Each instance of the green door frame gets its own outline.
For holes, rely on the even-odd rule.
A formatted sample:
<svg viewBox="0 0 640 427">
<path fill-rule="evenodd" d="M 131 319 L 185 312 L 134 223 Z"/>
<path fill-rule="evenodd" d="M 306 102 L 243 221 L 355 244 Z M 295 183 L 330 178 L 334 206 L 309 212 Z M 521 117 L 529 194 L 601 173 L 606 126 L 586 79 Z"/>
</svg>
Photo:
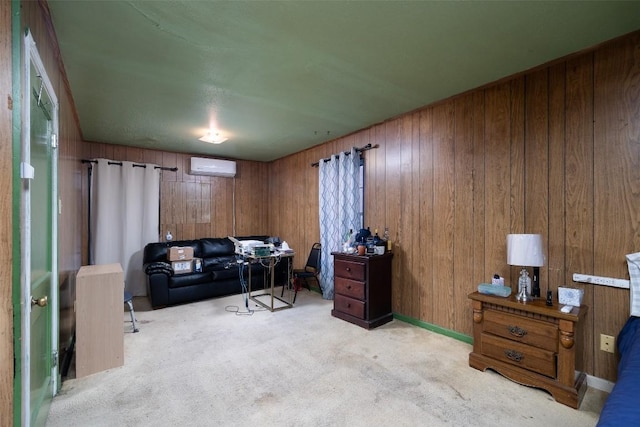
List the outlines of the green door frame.
<svg viewBox="0 0 640 427">
<path fill-rule="evenodd" d="M 21 363 L 22 358 L 21 339 L 22 333 L 20 299 L 21 289 L 20 275 L 22 266 L 21 258 L 20 221 L 21 197 L 21 181 L 19 177 L 22 132 L 21 131 L 22 99 L 21 48 L 22 44 L 21 29 L 21 11 L 20 0 L 12 0 L 11 10 L 12 16 L 11 42 L 12 46 L 12 98 L 13 102 L 12 117 L 13 130 L 12 135 L 12 149 L 13 153 L 12 170 L 13 179 L 12 194 L 12 296 L 14 339 L 13 343 L 14 357 L 13 402 L 13 426 L 20 426 L 22 418 L 22 378 L 20 374 L 22 368 Z"/>
<path fill-rule="evenodd" d="M 31 93 L 23 94 L 24 87 L 30 88 L 29 79 L 30 69 L 33 63 L 54 105 L 53 124 L 54 143 L 51 156 L 52 197 L 50 201 L 52 209 L 51 216 L 51 235 L 46 240 L 51 246 L 51 294 L 50 298 L 51 328 L 45 332 L 51 336 L 51 352 L 53 358 L 58 352 L 58 264 L 57 225 L 58 200 L 57 191 L 57 158 L 58 106 L 56 95 L 29 31 L 21 32 L 20 0 L 12 0 L 12 70 L 13 122 L 12 143 L 13 153 L 12 172 L 14 177 L 12 189 L 13 197 L 12 214 L 13 218 L 12 229 L 12 293 L 14 336 L 14 359 L 15 371 L 13 387 L 13 413 L 14 425 L 30 426 L 31 421 L 30 392 L 30 376 L 31 362 L 29 358 L 31 291 L 30 279 L 25 281 L 23 270 L 25 266 L 23 258 L 25 247 L 30 242 L 22 242 L 22 199 L 23 189 L 22 166 L 22 151 L 24 142 L 30 144 L 29 114 L 24 108 L 29 108 Z M 60 372 L 57 366 L 57 360 L 53 360 L 54 364 L 51 368 L 51 396 L 55 395 L 60 386 Z"/>
</svg>

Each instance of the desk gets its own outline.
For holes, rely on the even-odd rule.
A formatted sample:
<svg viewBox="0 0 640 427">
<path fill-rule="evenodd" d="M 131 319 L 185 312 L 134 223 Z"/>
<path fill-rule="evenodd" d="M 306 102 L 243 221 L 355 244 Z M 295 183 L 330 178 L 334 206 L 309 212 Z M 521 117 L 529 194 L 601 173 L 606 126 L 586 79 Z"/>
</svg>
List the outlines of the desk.
<svg viewBox="0 0 640 427">
<path fill-rule="evenodd" d="M 270 278 L 270 287 L 264 286 L 265 292 L 258 294 L 252 294 L 251 286 L 252 282 L 252 275 L 251 268 L 249 268 L 248 289 L 249 298 L 256 303 L 272 312 L 279 310 L 294 307 L 291 301 L 292 265 L 294 254 L 293 252 L 282 253 L 278 252 L 266 257 L 257 257 L 253 255 L 245 255 L 246 260 L 251 263 L 260 262 L 267 271 Z M 287 262 L 287 281 L 286 285 L 288 289 L 288 299 L 284 299 L 274 294 L 274 267 L 277 262 Z M 266 296 L 270 303 L 267 304 L 257 298 Z M 276 306 L 276 301 L 282 305 Z"/>
</svg>

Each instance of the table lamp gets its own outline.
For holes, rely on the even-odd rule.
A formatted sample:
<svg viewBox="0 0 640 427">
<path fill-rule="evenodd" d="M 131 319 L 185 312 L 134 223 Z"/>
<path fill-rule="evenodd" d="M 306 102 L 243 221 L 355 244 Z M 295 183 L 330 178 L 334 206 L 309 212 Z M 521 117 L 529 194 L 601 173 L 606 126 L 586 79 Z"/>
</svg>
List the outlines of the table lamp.
<svg viewBox="0 0 640 427">
<path fill-rule="evenodd" d="M 539 277 L 539 267 L 544 266 L 544 258 L 541 235 L 537 234 L 509 234 L 507 237 L 507 263 L 510 265 L 523 267 L 519 279 L 519 289 L 515 300 L 523 302 L 531 301 L 533 296 L 540 296 Z M 534 283 L 531 294 L 529 294 L 528 285 L 531 281 L 528 275 L 526 267 L 534 267 Z"/>
</svg>

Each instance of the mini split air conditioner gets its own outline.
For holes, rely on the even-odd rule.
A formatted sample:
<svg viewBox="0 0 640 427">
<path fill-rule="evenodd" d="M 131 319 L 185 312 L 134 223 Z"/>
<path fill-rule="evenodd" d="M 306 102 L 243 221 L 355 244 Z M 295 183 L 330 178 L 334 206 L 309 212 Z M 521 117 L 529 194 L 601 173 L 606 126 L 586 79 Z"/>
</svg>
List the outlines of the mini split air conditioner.
<svg viewBox="0 0 640 427">
<path fill-rule="evenodd" d="M 191 157 L 190 162 L 190 174 L 193 175 L 221 176 L 222 177 L 234 177 L 236 173 L 236 162 L 224 160 L 203 158 Z"/>
</svg>

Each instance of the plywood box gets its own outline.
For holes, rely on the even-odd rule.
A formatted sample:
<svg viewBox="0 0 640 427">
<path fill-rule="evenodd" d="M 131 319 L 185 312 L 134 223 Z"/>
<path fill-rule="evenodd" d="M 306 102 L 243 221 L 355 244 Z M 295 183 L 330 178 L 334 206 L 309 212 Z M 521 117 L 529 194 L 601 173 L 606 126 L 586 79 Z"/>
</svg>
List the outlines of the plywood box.
<svg viewBox="0 0 640 427">
<path fill-rule="evenodd" d="M 77 275 L 76 289 L 76 377 L 78 378 L 108 369 L 124 365 L 124 301 L 123 297 L 124 287 L 124 276 L 120 263 L 112 264 L 85 266 L 81 267 Z"/>
<path fill-rule="evenodd" d="M 190 260 L 194 257 L 194 253 L 193 248 L 189 246 L 183 247 L 174 246 L 169 248 L 167 253 L 169 261 L 177 261 Z"/>
</svg>

